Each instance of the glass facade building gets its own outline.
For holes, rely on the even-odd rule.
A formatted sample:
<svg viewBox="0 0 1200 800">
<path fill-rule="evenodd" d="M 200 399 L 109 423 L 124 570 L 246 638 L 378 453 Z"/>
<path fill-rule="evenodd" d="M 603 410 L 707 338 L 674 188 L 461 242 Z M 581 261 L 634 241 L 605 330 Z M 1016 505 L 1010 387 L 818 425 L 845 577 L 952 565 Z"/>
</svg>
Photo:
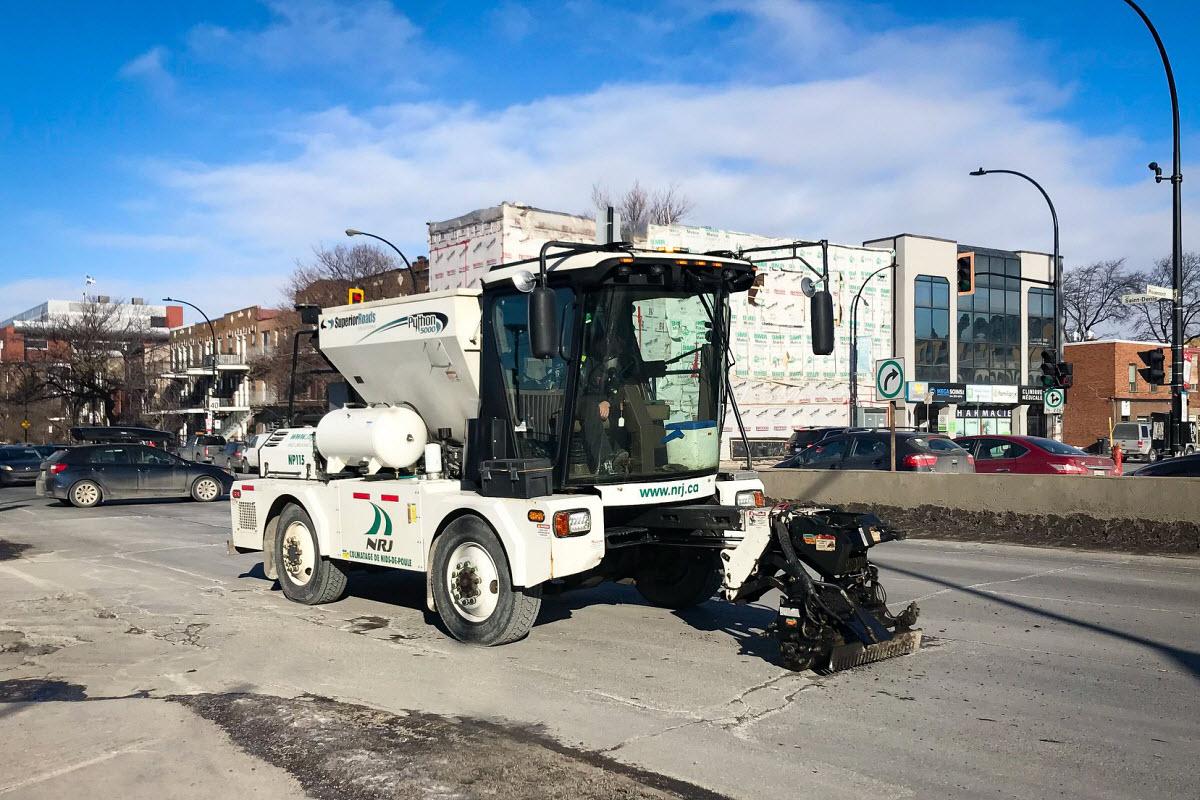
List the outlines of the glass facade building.
<svg viewBox="0 0 1200 800">
<path fill-rule="evenodd" d="M 1046 288 L 1031 288 L 1028 293 L 1027 336 L 1028 360 L 1028 384 L 1033 385 L 1040 385 L 1042 356 L 1044 350 L 1053 348 L 1055 320 L 1054 309 L 1054 290 Z"/>
<path fill-rule="evenodd" d="M 957 370 L 959 382 L 971 384 L 996 384 L 1017 385 L 1022 382 L 1021 335 L 1021 263 L 1013 254 L 975 250 L 975 290 L 973 294 L 959 295 L 957 304 L 958 324 Z"/>
</svg>

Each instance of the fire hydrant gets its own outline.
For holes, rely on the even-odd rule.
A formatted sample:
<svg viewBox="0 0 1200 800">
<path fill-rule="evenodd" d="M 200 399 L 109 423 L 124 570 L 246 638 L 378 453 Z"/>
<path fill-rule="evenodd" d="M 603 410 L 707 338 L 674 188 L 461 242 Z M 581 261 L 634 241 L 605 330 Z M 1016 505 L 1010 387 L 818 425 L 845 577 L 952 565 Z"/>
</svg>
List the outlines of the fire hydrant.
<svg viewBox="0 0 1200 800">
<path fill-rule="evenodd" d="M 1114 445 L 1112 449 L 1112 455 L 1115 465 L 1116 471 L 1118 475 L 1123 475 L 1122 462 L 1122 451 L 1120 445 Z"/>
</svg>

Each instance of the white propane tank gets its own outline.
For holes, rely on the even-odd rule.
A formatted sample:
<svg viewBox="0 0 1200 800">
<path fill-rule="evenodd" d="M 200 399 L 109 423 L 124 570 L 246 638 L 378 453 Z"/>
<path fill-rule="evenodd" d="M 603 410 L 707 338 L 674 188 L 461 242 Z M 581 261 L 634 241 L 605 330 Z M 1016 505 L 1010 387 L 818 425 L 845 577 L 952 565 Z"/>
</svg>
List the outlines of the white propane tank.
<svg viewBox="0 0 1200 800">
<path fill-rule="evenodd" d="M 406 468 L 416 463 L 423 454 L 427 439 L 427 429 L 421 416 L 408 407 L 388 406 L 376 406 L 361 408 L 343 408 L 327 413 L 318 423 L 316 431 L 316 447 L 327 460 L 329 472 L 340 472 L 348 465 L 366 464 L 369 473 L 374 473 L 383 468 Z"/>
</svg>

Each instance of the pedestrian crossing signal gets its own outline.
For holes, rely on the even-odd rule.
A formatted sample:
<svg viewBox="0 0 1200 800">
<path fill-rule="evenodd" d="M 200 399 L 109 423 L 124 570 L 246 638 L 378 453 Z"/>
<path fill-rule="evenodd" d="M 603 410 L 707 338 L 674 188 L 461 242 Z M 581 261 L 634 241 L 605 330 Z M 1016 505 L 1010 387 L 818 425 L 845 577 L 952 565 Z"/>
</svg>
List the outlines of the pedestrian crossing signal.
<svg viewBox="0 0 1200 800">
<path fill-rule="evenodd" d="M 360 288 L 349 288 L 348 293 L 348 304 L 357 304 L 365 302 L 365 291 Z"/>
<path fill-rule="evenodd" d="M 957 291 L 959 295 L 973 294 L 975 290 L 975 254 L 971 252 L 962 252 L 957 255 Z"/>
</svg>

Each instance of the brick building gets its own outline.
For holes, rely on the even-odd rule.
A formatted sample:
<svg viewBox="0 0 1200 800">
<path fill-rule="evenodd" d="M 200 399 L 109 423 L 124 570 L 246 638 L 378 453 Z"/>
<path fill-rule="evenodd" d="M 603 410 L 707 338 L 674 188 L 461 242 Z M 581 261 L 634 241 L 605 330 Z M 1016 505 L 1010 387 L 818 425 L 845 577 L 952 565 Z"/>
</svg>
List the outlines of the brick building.
<svg viewBox="0 0 1200 800">
<path fill-rule="evenodd" d="M 1170 412 L 1170 347 L 1157 342 L 1142 342 L 1119 340 L 1067 343 L 1064 359 L 1073 366 L 1074 383 L 1068 394 L 1063 416 L 1064 426 L 1064 441 L 1075 446 L 1086 446 L 1109 435 L 1110 425 L 1125 421 L 1150 421 L 1152 413 Z M 1152 386 L 1146 383 L 1137 372 L 1144 367 L 1137 353 L 1158 347 L 1164 351 L 1168 385 Z M 1186 373 L 1194 383 L 1200 356 L 1200 349 L 1188 347 L 1184 356 L 1192 365 Z M 1196 419 L 1196 410 L 1189 409 L 1190 418 Z"/>
</svg>

